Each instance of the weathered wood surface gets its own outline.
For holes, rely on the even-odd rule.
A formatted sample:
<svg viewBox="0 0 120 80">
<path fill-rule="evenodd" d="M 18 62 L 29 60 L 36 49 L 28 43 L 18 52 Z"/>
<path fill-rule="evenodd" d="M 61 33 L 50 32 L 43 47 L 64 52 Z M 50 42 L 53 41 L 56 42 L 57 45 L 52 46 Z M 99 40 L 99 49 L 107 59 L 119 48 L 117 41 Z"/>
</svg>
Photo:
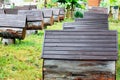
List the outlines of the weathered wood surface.
<svg viewBox="0 0 120 80">
<path fill-rule="evenodd" d="M 118 56 L 117 51 L 117 35 L 116 31 L 108 31 L 102 30 L 104 31 L 98 30 L 90 30 L 92 31 L 86 30 L 59 30 L 55 31 L 46 31 L 45 34 L 45 39 L 43 53 L 42 58 L 47 59 L 65 59 L 86 60 L 116 60 Z"/>
<path fill-rule="evenodd" d="M 52 9 L 41 9 L 43 13 L 43 17 L 45 18 L 49 18 L 53 16 L 53 12 Z"/>
<path fill-rule="evenodd" d="M 65 8 L 57 8 L 60 9 L 60 16 L 59 14 L 60 20 L 64 20 L 65 16 Z"/>
<path fill-rule="evenodd" d="M 5 13 L 3 9 L 0 9 L 0 14 L 5 14 Z"/>
<path fill-rule="evenodd" d="M 103 21 L 99 22 L 96 21 L 97 22 L 93 21 L 78 21 L 74 22 L 67 22 L 63 24 L 63 29 L 68 29 L 66 30 L 71 29 L 82 30 L 80 29 L 84 30 L 82 29 L 86 29 L 93 30 L 91 29 L 98 30 L 108 30 L 108 23 L 105 21 L 101 22 Z"/>
<path fill-rule="evenodd" d="M 43 16 L 42 11 L 38 10 L 20 10 L 19 9 L 18 14 L 25 15 L 27 16 L 27 23 L 28 25 L 27 29 L 32 30 L 36 30 L 43 29 L 44 25 Z"/>
<path fill-rule="evenodd" d="M 10 28 L 24 28 L 26 24 L 26 16 L 22 15 L 2 15 L 1 13 L 0 18 L 0 27 L 7 28 L 7 27 Z"/>
<path fill-rule="evenodd" d="M 37 6 L 35 5 L 25 5 L 23 6 L 29 9 L 29 10 L 36 9 L 37 9 Z"/>
<path fill-rule="evenodd" d="M 42 11 L 38 10 L 20 10 L 19 9 L 18 14 L 25 15 L 27 16 L 27 21 L 32 22 L 44 20 L 43 19 Z"/>
<path fill-rule="evenodd" d="M 29 6 L 15 6 L 15 9 L 22 10 L 29 10 L 30 9 Z"/>
<path fill-rule="evenodd" d="M 93 18 L 106 19 L 107 18 L 108 20 L 108 14 L 103 14 L 91 12 L 87 11 L 89 12 L 84 12 L 84 18 Z"/>
<path fill-rule="evenodd" d="M 75 18 L 75 21 L 80 21 L 91 22 L 95 22 L 102 23 L 100 22 L 108 23 L 108 18 L 104 19 L 100 19 L 96 17 L 97 18 Z"/>
<path fill-rule="evenodd" d="M 7 14 L 18 14 L 18 9 L 4 9 L 6 15 Z"/>
<path fill-rule="evenodd" d="M 55 21 L 59 22 L 60 20 L 60 16 L 59 18 L 60 13 L 60 9 L 54 8 L 52 8 L 53 13 L 53 17 L 54 21 Z"/>
<path fill-rule="evenodd" d="M 12 15 L 8 14 L 10 15 L 6 14 L 8 15 L 0 15 L 0 37 L 6 38 L 9 39 L 13 39 L 17 38 L 20 39 L 24 39 L 25 38 L 26 28 L 27 27 L 26 24 L 26 16 L 22 15 Z"/>
<path fill-rule="evenodd" d="M 37 6 L 35 5 L 30 5 L 30 10 L 35 9 L 37 9 Z"/>
<path fill-rule="evenodd" d="M 53 13 L 52 9 L 48 9 L 44 8 L 46 9 L 42 9 L 44 21 L 45 26 L 46 25 L 53 25 L 54 24 Z"/>
<path fill-rule="evenodd" d="M 53 60 L 46 59 L 44 60 L 43 73 L 44 76 L 43 77 L 44 79 L 42 80 L 115 80 L 115 61 L 81 61 L 65 60 Z"/>
</svg>

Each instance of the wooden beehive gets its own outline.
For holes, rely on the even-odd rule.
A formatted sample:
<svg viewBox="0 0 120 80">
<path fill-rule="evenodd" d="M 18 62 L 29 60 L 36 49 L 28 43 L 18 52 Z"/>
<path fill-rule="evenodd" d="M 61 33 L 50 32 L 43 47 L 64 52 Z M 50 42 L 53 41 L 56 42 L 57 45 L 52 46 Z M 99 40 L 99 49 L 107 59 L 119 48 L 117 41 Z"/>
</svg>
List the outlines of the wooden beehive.
<svg viewBox="0 0 120 80">
<path fill-rule="evenodd" d="M 42 58 L 44 59 L 43 68 L 43 80 L 116 80 L 115 65 L 115 63 L 117 59 L 118 54 L 117 49 L 117 33 L 116 31 L 100 30 L 93 31 L 91 30 L 87 31 L 89 30 L 57 30 L 55 31 L 45 31 L 45 37 L 44 41 Z"/>
</svg>

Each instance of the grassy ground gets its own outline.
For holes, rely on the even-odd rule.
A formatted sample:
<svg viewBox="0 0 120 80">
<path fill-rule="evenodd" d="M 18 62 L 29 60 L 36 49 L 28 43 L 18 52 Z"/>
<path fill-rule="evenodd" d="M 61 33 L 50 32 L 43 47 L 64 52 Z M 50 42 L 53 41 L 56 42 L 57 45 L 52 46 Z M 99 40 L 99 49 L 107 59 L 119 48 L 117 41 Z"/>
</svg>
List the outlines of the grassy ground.
<svg viewBox="0 0 120 80">
<path fill-rule="evenodd" d="M 42 47 L 44 35 L 44 29 L 43 31 L 39 31 L 38 35 L 33 35 L 35 34 L 27 36 L 26 36 L 25 40 L 23 40 L 20 44 L 18 40 L 17 43 L 18 44 L 6 46 L 2 45 L 1 41 L 0 44 L 0 80 L 40 80 L 42 76 L 41 71 L 42 73 L 42 59 L 40 59 L 41 51 L 42 51 Z M 58 30 L 62 29 L 62 26 L 63 22 L 67 22 L 72 20 L 68 19 L 62 22 L 58 22 L 60 23 L 55 22 L 53 26 L 49 26 L 48 25 L 47 30 Z"/>
<path fill-rule="evenodd" d="M 118 49 L 119 54 L 118 52 L 119 58 L 120 58 L 120 21 L 114 21 L 110 20 L 109 23 L 109 30 L 117 30 L 118 32 L 118 47 L 119 51 Z M 117 73 L 116 77 L 117 79 L 115 80 L 120 80 L 120 59 L 119 59 L 118 59 L 116 67 L 116 71 Z"/>
<path fill-rule="evenodd" d="M 44 35 L 44 31 L 40 31 L 38 35 L 33 35 L 35 34 L 26 37 L 25 40 L 23 40 L 20 44 L 17 40 L 17 44 L 13 45 L 6 46 L 2 45 L 1 41 L 0 43 L 0 80 L 41 80 L 42 75 L 41 71 L 42 73 L 42 59 L 40 59 L 40 56 L 41 54 Z M 120 22 L 115 22 L 111 21 L 109 27 L 110 25 L 109 29 L 112 30 L 117 30 L 118 32 L 119 50 L 120 48 Z M 61 30 L 62 28 L 62 26 L 63 22 L 61 22 L 57 23 L 57 21 L 53 26 L 49 26 L 48 25 L 47 30 Z M 117 80 L 120 80 L 120 60 L 118 60 L 117 63 Z M 68 19 L 64 21 L 65 22 L 71 21 L 72 20 Z M 120 53 L 120 50 L 119 51 Z M 120 58 L 120 55 L 119 56 Z"/>
</svg>

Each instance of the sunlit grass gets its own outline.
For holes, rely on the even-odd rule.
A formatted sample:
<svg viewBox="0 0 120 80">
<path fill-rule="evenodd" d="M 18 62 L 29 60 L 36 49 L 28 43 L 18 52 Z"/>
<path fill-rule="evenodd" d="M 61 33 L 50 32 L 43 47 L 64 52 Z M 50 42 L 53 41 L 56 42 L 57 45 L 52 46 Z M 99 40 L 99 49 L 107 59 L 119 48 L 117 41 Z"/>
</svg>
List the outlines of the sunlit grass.
<svg viewBox="0 0 120 80">
<path fill-rule="evenodd" d="M 110 21 L 109 24 L 109 30 L 117 30 L 118 34 L 118 45 L 119 51 L 118 49 L 119 54 L 118 52 L 119 58 L 120 58 L 120 21 Z M 117 60 L 116 71 L 117 72 L 116 77 L 117 79 L 115 80 L 120 80 L 120 59 L 119 59 Z"/>
<path fill-rule="evenodd" d="M 0 41 L 0 80 L 41 80 L 42 76 L 42 61 L 44 60 L 40 59 L 40 57 L 42 52 L 42 48 L 44 36 L 44 30 L 40 31 L 36 35 L 34 34 L 27 36 L 26 37 L 20 44 L 18 40 L 17 43 L 12 45 L 4 46 Z M 65 21 L 59 22 L 55 22 L 53 26 L 49 26 L 48 25 L 47 30 L 60 30 L 62 29 L 62 25 L 64 22 L 73 21 L 70 19 L 65 20 L 67 19 L 63 20 Z"/>
<path fill-rule="evenodd" d="M 14 80 L 34 80 L 38 78 L 40 79 L 42 75 L 41 73 L 42 71 L 42 60 L 40 60 L 40 56 L 42 48 L 43 37 L 43 33 L 40 32 L 39 34 L 41 35 L 31 35 L 25 38 L 27 39 L 24 40 L 20 43 L 16 42 L 18 43 L 14 45 L 4 46 L 1 44 L 0 47 L 0 70 L 1 68 L 0 73 L 0 79 L 5 79 L 10 78 Z"/>
</svg>

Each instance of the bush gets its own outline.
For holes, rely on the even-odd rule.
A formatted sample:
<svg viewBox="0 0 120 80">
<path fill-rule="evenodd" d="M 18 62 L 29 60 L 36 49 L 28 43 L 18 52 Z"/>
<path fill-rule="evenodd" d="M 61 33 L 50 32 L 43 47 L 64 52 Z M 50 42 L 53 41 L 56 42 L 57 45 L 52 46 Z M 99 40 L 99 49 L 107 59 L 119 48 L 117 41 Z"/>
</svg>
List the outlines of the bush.
<svg viewBox="0 0 120 80">
<path fill-rule="evenodd" d="M 74 17 L 77 18 L 83 18 L 83 13 L 81 11 L 77 10 L 76 12 L 75 10 Z"/>
</svg>

